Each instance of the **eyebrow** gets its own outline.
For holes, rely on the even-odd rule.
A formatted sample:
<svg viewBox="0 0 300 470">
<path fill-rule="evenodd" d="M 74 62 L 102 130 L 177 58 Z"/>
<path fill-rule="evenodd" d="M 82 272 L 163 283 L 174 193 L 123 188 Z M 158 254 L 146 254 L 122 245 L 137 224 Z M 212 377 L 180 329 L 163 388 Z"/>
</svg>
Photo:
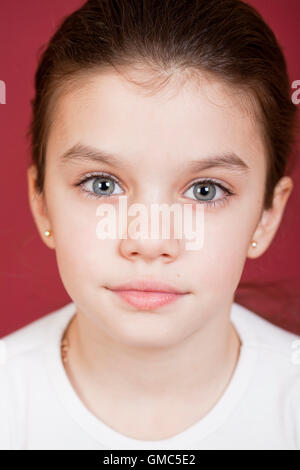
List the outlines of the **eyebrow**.
<svg viewBox="0 0 300 470">
<path fill-rule="evenodd" d="M 218 167 L 224 168 L 232 171 L 245 172 L 249 172 L 250 168 L 238 155 L 233 152 L 223 153 L 218 155 L 214 155 L 200 160 L 193 160 L 188 163 L 188 167 L 194 171 L 199 171 L 208 169 Z"/>
<path fill-rule="evenodd" d="M 64 164 L 68 162 L 92 162 L 105 163 L 113 166 L 117 168 L 124 168 L 129 165 L 124 161 L 124 158 L 118 157 L 112 153 L 86 145 L 80 144 L 82 143 L 77 143 L 72 147 L 65 152 L 60 158 L 60 162 Z"/>
<path fill-rule="evenodd" d="M 68 162 L 96 162 L 110 165 L 120 169 L 132 166 L 126 162 L 124 158 L 113 153 L 90 146 L 78 143 L 63 153 L 63 154 L 60 158 L 60 162 L 64 164 Z M 233 171 L 246 172 L 250 170 L 249 166 L 236 154 L 233 152 L 227 152 L 197 160 L 188 161 L 187 169 L 191 171 L 200 171 L 216 167 L 224 168 Z"/>
</svg>

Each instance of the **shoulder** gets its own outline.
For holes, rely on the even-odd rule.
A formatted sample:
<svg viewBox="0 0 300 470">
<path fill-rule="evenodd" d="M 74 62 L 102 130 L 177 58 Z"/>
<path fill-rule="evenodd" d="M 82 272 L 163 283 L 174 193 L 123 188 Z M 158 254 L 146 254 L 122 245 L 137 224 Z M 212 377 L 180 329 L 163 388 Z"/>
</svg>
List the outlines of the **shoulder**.
<svg viewBox="0 0 300 470">
<path fill-rule="evenodd" d="M 75 311 L 75 306 L 72 302 L 58 309 L 53 311 L 0 339 L 0 450 L 18 448 L 17 440 L 20 433 L 20 429 L 26 422 L 26 414 L 30 412 L 30 403 L 36 403 L 42 393 L 44 397 L 48 390 L 42 353 L 48 342 L 58 341 L 58 335 Z"/>
<path fill-rule="evenodd" d="M 270 419 L 274 421 L 279 420 L 281 429 L 285 429 L 286 435 L 289 435 L 293 448 L 300 449 L 300 336 L 296 334 L 281 328 L 241 305 L 234 302 L 232 310 L 232 319 L 239 332 L 246 351 L 250 352 L 251 356 L 256 358 L 253 370 L 251 385 L 249 389 L 251 399 L 255 401 L 255 406 L 262 406 L 261 413 L 269 414 Z"/>
<path fill-rule="evenodd" d="M 300 335 L 281 328 L 258 314 L 239 304 L 233 302 L 232 315 L 232 319 L 236 321 L 238 327 L 241 331 L 241 335 L 245 337 L 245 340 L 248 346 L 256 347 L 265 352 L 265 355 L 269 355 L 272 357 L 283 360 L 292 365 L 298 366 L 297 370 L 300 370 Z"/>
<path fill-rule="evenodd" d="M 31 356 L 44 346 L 50 337 L 52 331 L 64 325 L 75 310 L 74 303 L 70 302 L 62 307 L 49 313 L 42 317 L 5 336 L 0 338 L 0 370 L 3 365 L 12 363 L 16 359 L 21 359 L 26 356 Z"/>
<path fill-rule="evenodd" d="M 260 316 L 254 312 L 240 305 L 235 303 L 232 310 L 232 319 L 240 335 L 243 347 L 245 351 L 250 351 L 256 357 L 255 376 L 255 380 L 266 390 L 274 396 L 277 394 L 283 398 L 289 396 L 293 389 L 299 388 L 300 374 L 300 336 L 296 334 L 281 328 Z"/>
</svg>

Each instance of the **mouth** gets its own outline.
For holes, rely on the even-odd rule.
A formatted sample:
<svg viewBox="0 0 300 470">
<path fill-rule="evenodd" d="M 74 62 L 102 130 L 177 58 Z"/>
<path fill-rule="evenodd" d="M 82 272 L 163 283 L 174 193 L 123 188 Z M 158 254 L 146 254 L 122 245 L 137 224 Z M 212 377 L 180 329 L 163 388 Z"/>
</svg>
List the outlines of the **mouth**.
<svg viewBox="0 0 300 470">
<path fill-rule="evenodd" d="M 180 290 L 168 284 L 158 281 L 152 281 L 145 280 L 141 281 L 136 281 L 130 282 L 114 287 L 107 288 L 120 298 L 136 308 L 143 310 L 150 310 L 158 308 L 176 301 L 186 296 L 190 292 Z"/>
</svg>

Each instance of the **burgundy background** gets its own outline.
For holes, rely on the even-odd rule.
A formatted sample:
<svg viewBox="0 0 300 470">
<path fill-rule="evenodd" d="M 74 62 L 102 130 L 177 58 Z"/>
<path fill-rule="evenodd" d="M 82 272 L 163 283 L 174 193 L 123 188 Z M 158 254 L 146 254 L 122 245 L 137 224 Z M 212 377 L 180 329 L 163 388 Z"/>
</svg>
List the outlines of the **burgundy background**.
<svg viewBox="0 0 300 470">
<path fill-rule="evenodd" d="M 25 0 L 11 0 L 6 2 L 2 0 L 0 6 L 0 79 L 6 83 L 6 105 L 0 105 L 1 173 L 0 197 L 1 205 L 0 240 L 0 284 L 1 302 L 0 337 L 5 335 L 58 308 L 71 300 L 61 282 L 56 264 L 55 252 L 47 248 L 40 239 L 31 214 L 28 201 L 26 170 L 30 160 L 29 143 L 25 137 L 30 118 L 30 100 L 33 95 L 33 81 L 38 59 L 39 50 L 56 28 L 59 20 L 81 5 L 84 1 L 74 0 Z M 299 186 L 300 164 L 296 151 L 297 162 L 291 174 L 295 185 L 280 227 L 268 251 L 257 260 L 247 260 L 235 300 L 283 328 L 300 334 L 300 293 L 299 250 L 300 229 L 299 212 L 300 190 Z M 299 44 L 300 8 L 299 0 L 252 0 L 248 2 L 257 8 L 274 31 L 284 51 L 287 60 L 291 82 L 300 78 Z"/>
</svg>

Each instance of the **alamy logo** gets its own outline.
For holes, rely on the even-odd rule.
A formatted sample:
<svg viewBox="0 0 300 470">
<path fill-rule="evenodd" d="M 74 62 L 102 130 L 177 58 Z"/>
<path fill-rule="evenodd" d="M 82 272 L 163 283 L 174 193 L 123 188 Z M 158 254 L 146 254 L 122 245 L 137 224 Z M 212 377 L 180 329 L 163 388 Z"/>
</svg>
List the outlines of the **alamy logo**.
<svg viewBox="0 0 300 470">
<path fill-rule="evenodd" d="M 4 81 L 0 80 L 0 104 L 6 104 L 6 85 Z"/>
<path fill-rule="evenodd" d="M 297 105 L 300 103 L 300 80 L 294 80 L 292 84 L 292 88 L 295 89 L 295 90 L 292 95 L 292 102 Z"/>
<path fill-rule="evenodd" d="M 96 210 L 96 217 L 103 217 L 97 222 L 96 233 L 97 238 L 102 240 L 107 239 L 112 239 L 127 238 L 127 232 L 132 239 L 159 239 L 161 228 L 163 233 L 163 238 L 168 239 L 173 238 L 194 240 L 189 242 L 185 242 L 187 250 L 198 250 L 203 247 L 204 239 L 204 207 L 200 204 L 194 208 L 192 204 L 173 204 L 158 204 L 152 203 L 150 206 L 150 215 L 148 206 L 138 203 L 127 206 L 127 196 L 121 196 L 119 199 L 119 207 L 117 210 L 114 204 L 100 204 Z M 136 217 L 128 225 L 128 217 Z M 171 213 L 173 213 L 174 219 L 174 225 L 171 221 Z M 160 214 L 162 217 L 162 227 L 160 224 Z M 151 227 L 151 233 L 149 238 L 149 227 Z"/>
<path fill-rule="evenodd" d="M 300 364 L 300 339 L 296 339 L 298 340 L 294 340 L 291 345 L 291 349 L 293 350 L 291 354 L 291 362 L 296 365 Z"/>
</svg>

